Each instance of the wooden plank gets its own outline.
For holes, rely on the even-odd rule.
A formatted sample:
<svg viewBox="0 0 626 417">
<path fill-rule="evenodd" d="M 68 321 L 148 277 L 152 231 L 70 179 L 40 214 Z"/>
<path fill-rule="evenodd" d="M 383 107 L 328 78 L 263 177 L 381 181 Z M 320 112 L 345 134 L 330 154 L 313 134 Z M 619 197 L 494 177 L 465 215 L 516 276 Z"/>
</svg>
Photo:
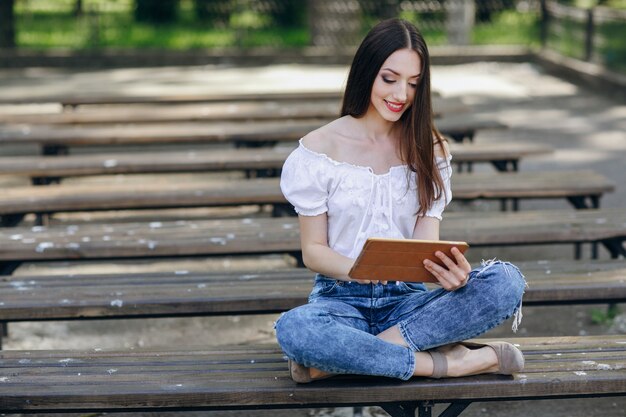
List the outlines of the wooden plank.
<svg viewBox="0 0 626 417">
<path fill-rule="evenodd" d="M 74 111 L 63 111 L 58 113 L 34 114 L 0 115 L 0 122 L 39 125 L 45 124 L 52 125 L 80 124 L 141 123 L 186 122 L 195 121 L 214 121 L 219 122 L 230 121 L 269 120 L 275 119 L 326 118 L 338 117 L 340 112 L 340 103 L 336 100 L 289 102 L 275 101 L 212 103 L 200 104 L 153 105 L 131 106 L 80 107 Z"/>
<path fill-rule="evenodd" d="M 17 99 L 4 100 L 0 99 L 0 103 L 5 104 L 55 103 L 65 106 L 134 104 L 170 104 L 227 102 L 253 101 L 273 101 L 278 100 L 282 101 L 337 100 L 342 98 L 344 92 L 337 90 L 319 90 L 315 91 L 307 90 L 299 91 L 269 92 L 231 93 L 180 94 L 156 95 L 108 94 L 95 94 L 91 93 L 84 95 L 77 94 L 49 95 L 37 97 L 29 97 L 21 100 Z"/>
<path fill-rule="evenodd" d="M 111 153 L 104 153 L 81 155 L 73 155 L 49 157 L 0 157 L 0 175 L 25 175 L 33 177 L 56 177 L 111 174 L 180 172 L 269 169 L 280 170 L 292 147 L 277 147 L 253 149 L 242 148 L 236 149 L 207 149 L 171 152 Z M 468 144 L 451 143 L 450 146 L 454 162 L 466 163 L 470 162 L 517 161 L 523 157 L 550 153 L 552 149 L 542 145 L 500 142 L 496 145 Z"/>
<path fill-rule="evenodd" d="M 511 173 L 476 173 L 452 176 L 453 198 L 465 200 L 479 199 L 520 198 L 538 198 L 601 195 L 605 192 L 611 192 L 615 190 L 614 183 L 599 173 L 589 170 L 574 171 L 521 172 Z"/>
<path fill-rule="evenodd" d="M 234 180 L 207 184 L 198 182 L 182 183 L 165 180 L 148 183 L 126 184 L 122 183 L 92 184 L 60 184 L 43 187 L 37 186 L 6 189 L 0 196 L 0 214 L 33 213 L 44 213 L 122 209 L 222 206 L 261 204 L 283 204 L 287 203 L 280 189 L 278 178 L 262 178 L 264 179 Z M 599 196 L 614 191 L 615 185 L 602 175 L 590 170 L 572 171 L 466 174 L 453 176 L 452 185 L 455 200 L 496 199 L 508 198 L 525 199 Z"/>
<path fill-rule="evenodd" d="M 0 144 L 30 143 L 51 145 L 80 146 L 161 143 L 226 142 L 238 140 L 244 141 L 292 141 L 319 127 L 324 123 L 320 121 L 301 121 L 285 120 L 280 122 L 274 121 L 262 121 L 251 123 L 232 122 L 228 123 L 185 123 L 167 124 L 159 123 L 135 125 L 87 126 L 60 127 L 52 126 L 8 125 L 0 129 Z"/>
<path fill-rule="evenodd" d="M 305 100 L 292 102 L 270 101 L 237 102 L 194 104 L 171 104 L 166 106 L 157 104 L 148 105 L 92 107 L 80 107 L 74 111 L 65 111 L 57 113 L 34 114 L 0 115 L 0 122 L 5 123 L 64 125 L 62 124 L 99 124 L 122 123 L 150 123 L 204 121 L 245 121 L 256 120 L 316 118 L 330 119 L 340 117 L 340 101 L 336 99 L 330 100 Z M 468 112 L 469 108 L 459 98 L 449 98 L 433 97 L 434 113 L 436 117 L 446 114 Z"/>
<path fill-rule="evenodd" d="M 163 316 L 273 313 L 284 311 L 306 303 L 315 274 L 303 268 L 281 270 L 245 272 L 193 273 L 183 270 L 159 273 L 92 275 L 28 276 L 0 276 L 0 292 L 2 299 L 0 306 L 0 321 L 134 317 L 158 317 Z M 626 300 L 626 265 L 622 260 L 585 262 L 575 261 L 527 262 L 517 264 L 529 284 L 524 297 L 524 305 L 538 305 L 560 303 L 621 302 Z"/>
<path fill-rule="evenodd" d="M 513 376 L 484 375 L 436 380 L 425 378 L 414 378 L 405 382 L 384 378 L 352 376 L 343 376 L 305 385 L 297 385 L 289 379 L 283 355 L 276 346 L 263 346 L 258 353 L 253 347 L 237 348 L 236 356 L 220 361 L 220 355 L 227 354 L 227 348 L 217 348 L 217 355 L 205 348 L 184 350 L 133 350 L 112 352 L 46 351 L 0 352 L 0 373 L 3 394 L 0 398 L 0 412 L 35 411 L 90 411 L 105 410 L 189 408 L 194 409 L 321 406 L 327 405 L 378 404 L 402 401 L 490 400 L 556 398 L 575 396 L 617 396 L 626 394 L 626 338 L 622 336 L 603 336 L 601 341 L 594 337 L 510 339 L 525 352 L 528 368 Z"/>
<path fill-rule="evenodd" d="M 137 144 L 156 143 L 200 143 L 239 141 L 253 142 L 274 141 L 294 141 L 325 124 L 327 120 L 306 120 L 259 121 L 246 123 L 236 122 L 213 123 L 203 122 L 160 123 L 99 126 L 52 126 L 6 125 L 0 129 L 0 144 L 31 144 L 77 146 Z M 468 135 L 480 129 L 500 129 L 506 127 L 498 121 L 470 116 L 450 117 L 437 122 L 438 129 L 445 134 L 456 135 Z"/>
<path fill-rule="evenodd" d="M 300 249 L 298 222 L 296 218 L 246 218 L 234 220 L 173 221 L 142 223 L 68 225 L 49 227 L 20 227 L 0 229 L 0 261 L 96 259 L 172 256 L 215 255 L 289 252 L 298 253 Z M 626 211 L 618 208 L 595 210 L 551 210 L 508 213 L 448 213 L 441 227 L 441 240 L 465 240 L 473 246 L 529 245 L 563 243 L 610 241 L 622 242 L 626 237 Z"/>
</svg>

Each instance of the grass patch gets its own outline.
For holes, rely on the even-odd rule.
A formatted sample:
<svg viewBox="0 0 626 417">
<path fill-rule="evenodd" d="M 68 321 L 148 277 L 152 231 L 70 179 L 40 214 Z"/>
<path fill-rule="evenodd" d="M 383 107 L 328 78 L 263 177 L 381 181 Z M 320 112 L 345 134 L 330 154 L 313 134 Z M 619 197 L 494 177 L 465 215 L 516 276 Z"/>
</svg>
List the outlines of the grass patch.
<svg viewBox="0 0 626 417">
<path fill-rule="evenodd" d="M 193 3 L 189 0 L 181 0 L 177 21 L 170 24 L 155 25 L 135 22 L 132 14 L 133 0 L 83 0 L 84 15 L 77 17 L 73 16 L 72 11 L 75 0 L 31 0 L 16 3 L 17 47 L 28 49 L 68 48 L 76 50 L 106 48 L 151 48 L 181 50 L 203 48 L 240 47 L 244 48 L 265 46 L 297 48 L 307 46 L 310 41 L 308 27 L 284 28 L 276 26 L 268 14 L 242 10 L 232 14 L 227 25 L 212 25 L 197 19 L 193 12 Z M 482 24 L 476 27 L 473 34 L 473 42 L 477 44 L 536 44 L 539 38 L 535 14 L 506 11 L 494 16 L 492 24 Z M 430 46 L 447 44 L 445 28 L 445 16 L 443 12 L 418 13 L 405 11 L 400 16 L 417 24 Z M 370 16 L 364 16 L 363 34 L 375 23 Z"/>
<path fill-rule="evenodd" d="M 95 16 L 87 14 L 77 18 L 65 12 L 53 11 L 37 11 L 17 16 L 17 43 L 20 48 L 33 49 L 63 48 L 76 49 L 121 48 L 154 48 L 180 50 L 200 48 L 272 46 L 279 47 L 292 47 L 305 46 L 309 43 L 308 28 L 272 28 L 265 20 L 259 23 L 248 15 L 234 16 L 231 27 L 215 27 L 195 19 L 191 11 L 180 10 L 179 18 L 175 23 L 156 25 L 135 22 L 131 14 L 124 11 L 104 11 Z"/>
<path fill-rule="evenodd" d="M 472 35 L 472 43 L 481 45 L 496 44 L 500 44 L 538 46 L 540 43 L 540 16 L 536 13 L 522 13 L 509 10 L 506 10 L 492 15 L 492 21 L 488 23 L 480 23 L 475 26 Z"/>
</svg>

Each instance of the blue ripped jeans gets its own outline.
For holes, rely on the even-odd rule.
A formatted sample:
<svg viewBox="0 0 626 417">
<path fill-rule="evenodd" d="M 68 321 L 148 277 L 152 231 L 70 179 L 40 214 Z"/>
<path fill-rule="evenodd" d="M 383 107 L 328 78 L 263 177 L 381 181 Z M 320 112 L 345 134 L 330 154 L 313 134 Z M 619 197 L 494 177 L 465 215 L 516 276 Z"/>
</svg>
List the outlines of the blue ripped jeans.
<svg viewBox="0 0 626 417">
<path fill-rule="evenodd" d="M 288 311 L 279 318 L 275 325 L 278 342 L 288 358 L 302 365 L 333 373 L 372 375 L 391 377 L 407 380 L 413 375 L 415 364 L 414 351 L 422 351 L 475 337 L 495 327 L 513 315 L 521 319 L 521 302 L 526 283 L 518 268 L 508 262 L 490 261 L 471 271 L 466 286 L 451 292 L 443 289 L 427 290 L 423 284 L 396 282 L 366 285 L 336 280 L 318 274 L 307 304 Z M 376 335 L 397 324 L 409 348 L 381 340 Z"/>
</svg>

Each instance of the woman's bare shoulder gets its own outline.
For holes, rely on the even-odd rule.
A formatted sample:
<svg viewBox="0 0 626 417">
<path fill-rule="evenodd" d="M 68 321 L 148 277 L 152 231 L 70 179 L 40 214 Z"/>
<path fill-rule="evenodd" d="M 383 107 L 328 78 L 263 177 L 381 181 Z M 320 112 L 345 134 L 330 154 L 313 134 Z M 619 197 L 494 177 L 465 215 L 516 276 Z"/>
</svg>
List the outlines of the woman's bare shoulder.
<svg viewBox="0 0 626 417">
<path fill-rule="evenodd" d="M 432 140 L 434 140 L 434 150 L 435 156 L 439 157 L 446 158 L 450 155 L 450 148 L 448 142 L 445 138 L 441 139 L 441 140 L 436 137 Z"/>
<path fill-rule="evenodd" d="M 340 137 L 340 132 L 343 124 L 342 119 L 337 119 L 309 133 L 302 138 L 302 143 L 306 148 L 319 153 L 323 153 L 328 155 L 333 154 L 339 137 Z"/>
</svg>

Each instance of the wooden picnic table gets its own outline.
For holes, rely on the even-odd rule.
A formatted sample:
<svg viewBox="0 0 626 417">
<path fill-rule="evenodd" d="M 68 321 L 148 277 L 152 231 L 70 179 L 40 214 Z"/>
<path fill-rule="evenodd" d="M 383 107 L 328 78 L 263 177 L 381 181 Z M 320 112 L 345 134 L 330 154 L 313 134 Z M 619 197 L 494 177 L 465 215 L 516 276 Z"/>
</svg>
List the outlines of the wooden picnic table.
<svg viewBox="0 0 626 417">
<path fill-rule="evenodd" d="M 115 224 L 90 224 L 4 228 L 0 228 L 0 274 L 9 274 L 23 262 L 34 261 L 115 259 L 196 256 L 289 253 L 300 259 L 300 241 L 298 219 L 291 217 L 276 218 L 249 218 L 225 220 L 142 222 Z M 498 212 L 448 213 L 441 225 L 441 240 L 467 241 L 471 246 L 501 246 L 538 245 L 571 243 L 576 244 L 601 242 L 613 257 L 626 255 L 623 243 L 626 238 L 626 210 L 613 208 L 582 210 L 547 210 L 516 212 Z"/>
<path fill-rule="evenodd" d="M 253 149 L 248 148 L 228 149 L 194 149 L 186 151 L 160 152 L 138 152 L 100 153 L 76 155 L 40 156 L 22 156 L 0 157 L 0 176 L 30 176 L 35 184 L 46 184 L 50 179 L 75 176 L 144 173 L 195 172 L 234 170 L 245 170 L 251 176 L 278 176 L 286 158 L 294 148 L 285 146 Z M 485 162 L 492 163 L 499 171 L 517 171 L 520 159 L 529 156 L 551 153 L 552 149 L 547 146 L 515 142 L 499 142 L 495 144 L 468 144 L 450 143 L 454 163 L 467 165 Z"/>
<path fill-rule="evenodd" d="M 80 107 L 73 111 L 37 114 L 0 114 L 0 123 L 16 124 L 44 124 L 53 125 L 76 124 L 146 123 L 205 121 L 240 121 L 294 119 L 309 119 L 313 118 L 332 119 L 339 116 L 341 104 L 339 100 L 309 100 L 289 102 L 279 101 L 237 102 L 194 104 L 166 104 L 102 106 L 103 107 Z M 468 112 L 470 108 L 457 98 L 449 98 L 433 97 L 434 116 L 438 117 L 460 113 Z"/>
</svg>

